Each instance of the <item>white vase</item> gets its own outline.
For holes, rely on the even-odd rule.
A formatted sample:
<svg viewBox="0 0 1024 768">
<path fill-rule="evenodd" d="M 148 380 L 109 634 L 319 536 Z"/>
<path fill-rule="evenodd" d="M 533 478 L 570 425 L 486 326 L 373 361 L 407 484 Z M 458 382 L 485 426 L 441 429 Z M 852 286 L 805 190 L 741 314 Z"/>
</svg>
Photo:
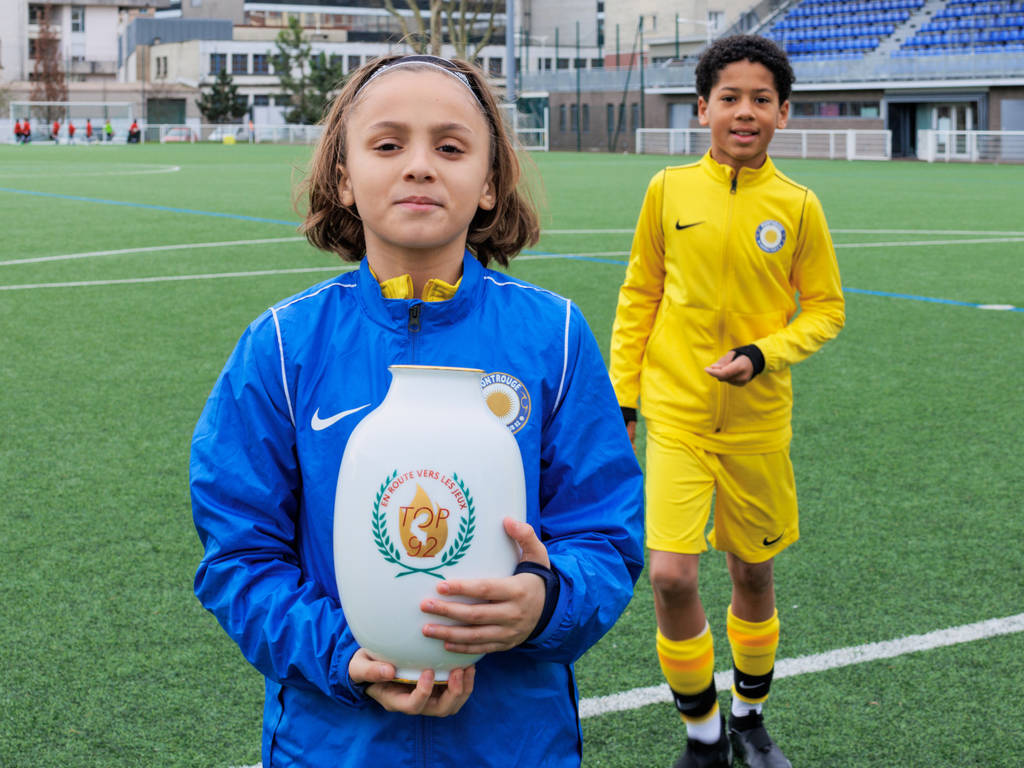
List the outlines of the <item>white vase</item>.
<svg viewBox="0 0 1024 768">
<path fill-rule="evenodd" d="M 521 455 L 515 438 L 489 409 L 481 393 L 482 371 L 473 369 L 396 365 L 389 367 L 393 378 L 385 400 L 354 429 L 343 455 L 336 494 L 334 528 L 334 559 L 339 593 L 348 624 L 357 642 L 374 656 L 395 665 L 398 679 L 415 681 L 423 669 L 434 669 L 437 682 L 447 680 L 449 670 L 474 664 L 481 656 L 447 652 L 440 640 L 423 636 L 422 629 L 426 623 L 455 623 L 420 610 L 423 599 L 440 597 L 435 588 L 444 579 L 510 577 L 520 559 L 517 545 L 504 533 L 503 518 L 525 519 L 525 483 Z"/>
</svg>

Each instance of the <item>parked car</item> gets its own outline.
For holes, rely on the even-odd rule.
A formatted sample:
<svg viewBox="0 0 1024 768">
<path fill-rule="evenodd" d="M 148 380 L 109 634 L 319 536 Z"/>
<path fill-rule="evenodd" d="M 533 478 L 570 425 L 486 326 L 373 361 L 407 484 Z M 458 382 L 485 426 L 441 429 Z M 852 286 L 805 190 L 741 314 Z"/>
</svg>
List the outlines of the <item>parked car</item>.
<svg viewBox="0 0 1024 768">
<path fill-rule="evenodd" d="M 233 124 L 223 124 L 214 128 L 206 138 L 207 141 L 221 142 L 227 137 L 232 137 L 239 142 L 247 142 L 249 139 L 248 129 L 245 125 Z"/>
<path fill-rule="evenodd" d="M 191 128 L 184 126 L 177 126 L 167 130 L 160 140 L 161 143 L 194 143 L 198 140 L 195 133 Z"/>
</svg>

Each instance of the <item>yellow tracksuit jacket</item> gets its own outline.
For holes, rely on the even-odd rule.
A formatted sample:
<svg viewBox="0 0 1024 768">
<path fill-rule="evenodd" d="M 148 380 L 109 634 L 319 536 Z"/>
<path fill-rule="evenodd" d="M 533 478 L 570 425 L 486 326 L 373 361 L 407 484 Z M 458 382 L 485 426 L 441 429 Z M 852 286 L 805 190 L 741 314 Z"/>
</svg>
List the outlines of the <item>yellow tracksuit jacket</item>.
<svg viewBox="0 0 1024 768">
<path fill-rule="evenodd" d="M 636 228 L 624 284 L 620 291 L 611 345 L 610 373 L 620 406 L 635 407 L 638 399 L 646 421 L 705 450 L 720 453 L 764 453 L 787 448 L 791 438 L 792 391 L 789 366 L 807 357 L 839 332 L 846 319 L 838 266 L 822 207 L 814 193 L 778 172 L 769 157 L 761 168 L 735 170 L 712 159 L 709 153 L 696 163 L 663 169 L 650 182 Z M 703 370 L 732 348 L 754 343 L 765 357 L 765 370 L 743 388 L 717 381 Z"/>
</svg>

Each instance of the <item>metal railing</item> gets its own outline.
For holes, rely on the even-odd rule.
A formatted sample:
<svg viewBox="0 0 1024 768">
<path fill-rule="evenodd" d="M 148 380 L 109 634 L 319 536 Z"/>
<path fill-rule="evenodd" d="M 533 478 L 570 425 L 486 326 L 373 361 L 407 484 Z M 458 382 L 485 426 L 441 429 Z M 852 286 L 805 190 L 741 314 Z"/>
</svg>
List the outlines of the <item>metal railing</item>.
<svg viewBox="0 0 1024 768">
<path fill-rule="evenodd" d="M 930 162 L 945 162 L 1024 163 L 1024 131 L 961 131 L 926 129 L 917 131 L 917 154 L 920 159 Z"/>
<path fill-rule="evenodd" d="M 781 130 L 776 132 L 769 149 L 771 155 L 776 157 L 860 160 L 891 160 L 892 153 L 891 130 L 852 130 Z M 710 129 L 639 129 L 636 133 L 636 152 L 640 154 L 703 155 L 710 146 Z"/>
<path fill-rule="evenodd" d="M 860 60 L 794 61 L 793 66 L 798 83 L 857 82 L 927 80 L 951 80 L 981 78 L 991 79 L 1024 77 L 1024 52 L 1003 52 L 999 53 L 971 53 L 941 56 L 898 57 L 868 56 Z M 695 62 L 685 61 L 666 66 L 645 67 L 643 80 L 646 89 L 671 88 L 692 88 L 695 82 Z M 636 71 L 630 77 L 628 68 L 612 69 L 580 70 L 580 88 L 584 91 L 623 91 L 629 75 L 630 90 L 639 90 L 640 77 Z M 576 74 L 573 70 L 522 73 L 522 89 L 532 91 L 571 92 L 577 89 Z"/>
</svg>

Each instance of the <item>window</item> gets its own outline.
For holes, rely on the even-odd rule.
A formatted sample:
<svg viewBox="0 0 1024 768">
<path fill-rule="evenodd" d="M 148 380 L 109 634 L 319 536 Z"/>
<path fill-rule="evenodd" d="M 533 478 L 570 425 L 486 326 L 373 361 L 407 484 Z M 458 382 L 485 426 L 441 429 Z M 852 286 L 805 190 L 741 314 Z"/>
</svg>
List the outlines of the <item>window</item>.
<svg viewBox="0 0 1024 768">
<path fill-rule="evenodd" d="M 244 109 L 248 109 L 248 94 L 237 94 L 235 100 L 237 105 Z"/>
<path fill-rule="evenodd" d="M 606 106 L 606 114 L 607 132 L 611 135 L 614 131 L 614 124 L 615 116 L 614 105 L 609 102 Z"/>
<path fill-rule="evenodd" d="M 631 104 L 631 131 L 635 131 L 640 127 L 640 111 L 638 102 Z"/>
<path fill-rule="evenodd" d="M 349 55 L 347 58 L 347 62 L 348 72 L 350 73 L 357 69 L 361 66 L 361 57 L 358 55 Z"/>
<path fill-rule="evenodd" d="M 226 71 L 227 67 L 227 54 L 221 53 L 215 53 L 210 55 L 210 74 L 216 75 Z"/>
<path fill-rule="evenodd" d="M 253 106 L 269 106 L 270 102 L 270 96 L 266 94 L 258 94 L 253 96 Z"/>
<path fill-rule="evenodd" d="M 590 109 L 588 104 L 583 104 L 581 108 L 582 110 L 582 132 L 589 132 L 590 128 Z"/>
<path fill-rule="evenodd" d="M 156 59 L 156 74 L 157 78 L 166 78 L 168 74 L 168 57 L 164 56 L 158 56 Z"/>
<path fill-rule="evenodd" d="M 82 6 L 71 6 L 71 32 L 85 32 L 85 8 Z"/>
<path fill-rule="evenodd" d="M 329 67 L 332 69 L 343 69 L 344 65 L 344 57 L 341 55 L 333 54 L 329 56 Z"/>
<path fill-rule="evenodd" d="M 725 11 L 715 11 L 709 10 L 707 13 L 707 19 L 709 31 L 713 33 L 718 31 L 723 28 L 725 17 Z"/>
<path fill-rule="evenodd" d="M 569 58 L 557 58 L 557 69 L 561 70 L 569 68 Z"/>
<path fill-rule="evenodd" d="M 44 5 L 30 4 L 28 7 L 29 19 L 28 24 L 33 25 L 42 23 L 46 13 Z"/>
<path fill-rule="evenodd" d="M 231 59 L 231 70 L 233 74 L 248 74 L 248 54 L 242 53 L 233 53 Z"/>
<path fill-rule="evenodd" d="M 488 59 L 488 74 L 493 77 L 498 77 L 502 75 L 503 61 L 501 58 L 492 58 L 494 57 Z"/>
<path fill-rule="evenodd" d="M 578 107 L 575 103 L 571 107 L 571 123 L 570 130 L 574 132 L 578 131 L 579 127 L 579 112 Z"/>
<path fill-rule="evenodd" d="M 880 106 L 878 102 L 792 102 L 791 107 L 791 116 L 802 118 L 838 118 L 843 117 L 866 118 L 878 118 L 880 114 Z"/>
<path fill-rule="evenodd" d="M 269 54 L 253 54 L 252 65 L 252 70 L 253 74 L 269 74 L 270 69 L 269 64 Z"/>
<path fill-rule="evenodd" d="M 37 39 L 31 37 L 28 41 L 28 59 L 37 59 Z"/>
<path fill-rule="evenodd" d="M 287 107 L 291 106 L 291 97 L 287 94 L 279 94 L 274 97 L 274 102 L 276 106 L 283 106 Z"/>
<path fill-rule="evenodd" d="M 559 106 L 559 131 L 565 132 L 567 125 L 567 106 L 563 104 Z"/>
<path fill-rule="evenodd" d="M 604 64 L 603 59 L 599 58 L 592 58 L 590 64 L 591 68 L 594 69 L 603 68 Z"/>
<path fill-rule="evenodd" d="M 587 60 L 583 58 L 574 58 L 574 69 L 585 69 L 587 64 Z"/>
</svg>

